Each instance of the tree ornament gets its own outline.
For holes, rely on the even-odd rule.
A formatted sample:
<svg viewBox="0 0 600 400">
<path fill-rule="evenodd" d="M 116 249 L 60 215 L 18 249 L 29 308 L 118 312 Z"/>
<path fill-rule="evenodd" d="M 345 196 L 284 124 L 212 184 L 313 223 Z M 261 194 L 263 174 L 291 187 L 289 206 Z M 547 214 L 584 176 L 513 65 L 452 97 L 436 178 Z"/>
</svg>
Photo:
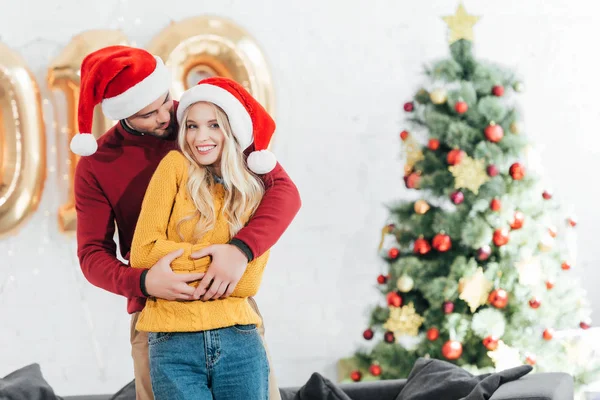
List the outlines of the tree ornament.
<svg viewBox="0 0 600 400">
<path fill-rule="evenodd" d="M 478 194 L 479 188 L 489 180 L 489 177 L 486 172 L 485 162 L 482 158 L 477 160 L 465 155 L 459 164 L 448 167 L 449 170 L 455 178 L 455 189 L 465 188 L 468 189 L 475 194 Z"/>
<path fill-rule="evenodd" d="M 577 221 L 572 217 L 570 217 L 567 219 L 567 223 L 572 227 L 575 227 L 577 225 Z"/>
<path fill-rule="evenodd" d="M 498 346 L 496 350 L 487 352 L 488 357 L 493 361 L 496 371 L 500 371 L 508 369 L 522 365 L 522 359 L 520 354 L 518 350 L 511 347 L 507 345 L 501 340 L 498 341 Z"/>
<path fill-rule="evenodd" d="M 402 303 L 402 298 L 397 292 L 393 291 L 388 293 L 386 297 L 387 300 L 387 304 L 391 307 L 397 307 L 395 308 L 401 307 Z"/>
<path fill-rule="evenodd" d="M 518 134 L 522 131 L 522 127 L 521 123 L 517 122 L 518 121 L 514 121 L 510 124 L 509 128 L 510 132 L 514 134 Z"/>
<path fill-rule="evenodd" d="M 477 254 L 477 259 L 481 261 L 484 261 L 488 259 L 491 255 L 492 250 L 490 246 L 489 245 L 485 245 L 478 249 Z"/>
<path fill-rule="evenodd" d="M 428 212 L 430 208 L 429 204 L 424 200 L 417 200 L 414 205 L 414 209 L 417 214 L 422 215 Z"/>
<path fill-rule="evenodd" d="M 500 247 L 506 245 L 509 241 L 509 233 L 508 229 L 504 228 L 499 228 L 494 231 L 493 236 L 493 241 L 496 246 Z"/>
<path fill-rule="evenodd" d="M 533 366 L 536 364 L 536 359 L 535 355 L 531 354 L 528 354 L 526 357 L 526 358 L 525 362 L 530 365 Z"/>
<path fill-rule="evenodd" d="M 524 86 L 523 82 L 519 81 L 517 81 L 513 83 L 513 89 L 517 92 L 522 92 L 525 90 L 525 86 Z"/>
<path fill-rule="evenodd" d="M 405 183 L 407 188 L 412 189 L 418 189 L 419 187 L 420 179 L 420 175 L 417 173 L 413 172 L 406 177 Z"/>
<path fill-rule="evenodd" d="M 533 298 L 529 300 L 529 304 L 531 308 L 536 309 L 538 309 L 541 305 L 541 300 L 537 297 L 533 297 Z"/>
<path fill-rule="evenodd" d="M 561 265 L 561 269 L 566 271 L 571 269 L 571 266 L 569 262 L 565 261 L 563 261 Z"/>
<path fill-rule="evenodd" d="M 433 341 L 437 340 L 439 337 L 440 333 L 438 329 L 434 327 L 433 327 L 429 329 L 428 330 L 426 335 L 428 340 Z"/>
<path fill-rule="evenodd" d="M 492 210 L 496 212 L 500 211 L 502 206 L 501 207 L 501 202 L 499 199 L 495 198 L 491 200 L 490 205 L 491 210 Z"/>
<path fill-rule="evenodd" d="M 524 178 L 525 174 L 525 170 L 522 164 L 521 164 L 517 162 L 511 165 L 509 170 L 509 174 L 510 174 L 513 180 L 521 180 Z"/>
<path fill-rule="evenodd" d="M 442 309 L 445 314 L 449 314 L 453 313 L 455 307 L 453 302 L 449 301 L 444 301 L 442 305 Z"/>
<path fill-rule="evenodd" d="M 409 292 L 413 289 L 414 285 L 414 280 L 409 276 L 405 274 L 403 274 L 397 281 L 397 288 L 402 292 Z"/>
<path fill-rule="evenodd" d="M 548 233 L 547 233 L 542 236 L 538 245 L 539 250 L 543 252 L 547 252 L 551 250 L 553 246 L 555 241 L 553 237 Z"/>
<path fill-rule="evenodd" d="M 549 328 L 548 328 L 543 331 L 543 335 L 542 335 L 544 340 L 548 341 L 552 339 L 554 334 L 554 333 L 553 329 Z"/>
<path fill-rule="evenodd" d="M 513 218 L 513 219 L 510 224 L 511 229 L 516 230 L 520 229 L 523 227 L 525 216 L 521 211 L 515 211 Z"/>
<path fill-rule="evenodd" d="M 451 249 L 452 245 L 451 238 L 447 234 L 441 233 L 439 233 L 434 236 L 432 243 L 433 248 L 440 252 L 445 252 Z"/>
<path fill-rule="evenodd" d="M 463 114 L 467 112 L 469 107 L 467 103 L 463 101 L 459 101 L 455 103 L 455 111 L 459 114 Z"/>
<path fill-rule="evenodd" d="M 464 200 L 464 194 L 460 191 L 456 191 L 452 193 L 451 192 L 450 198 L 453 203 L 457 205 L 461 204 Z"/>
<path fill-rule="evenodd" d="M 492 89 L 492 94 L 497 97 L 499 97 L 503 96 L 504 92 L 504 87 L 501 85 L 494 85 Z"/>
<path fill-rule="evenodd" d="M 380 376 L 382 371 L 381 366 L 377 365 L 378 364 L 374 364 L 370 366 L 369 370 L 370 374 L 377 377 L 378 376 Z"/>
<path fill-rule="evenodd" d="M 412 112 L 414 109 L 414 103 L 412 102 L 406 102 L 404 105 L 404 110 L 407 112 Z"/>
<path fill-rule="evenodd" d="M 429 139 L 428 144 L 428 148 L 433 151 L 437 150 L 439 148 L 440 144 L 439 140 L 437 139 Z"/>
<path fill-rule="evenodd" d="M 447 157 L 447 163 L 450 165 L 455 165 L 459 164 L 466 155 L 467 154 L 463 151 L 459 149 L 453 149 L 448 152 Z"/>
<path fill-rule="evenodd" d="M 403 139 L 403 143 L 404 151 L 406 156 L 405 169 L 407 165 L 412 171 L 418 162 L 424 159 L 424 155 L 422 151 L 421 146 L 415 138 L 407 132 L 406 138 Z"/>
<path fill-rule="evenodd" d="M 390 309 L 390 314 L 389 318 L 383 326 L 387 330 L 392 332 L 395 334 L 417 336 L 419 328 L 422 324 L 425 318 L 416 313 L 413 302 L 400 308 L 395 307 Z"/>
<path fill-rule="evenodd" d="M 355 370 L 351 372 L 350 377 L 354 382 L 359 382 L 362 378 L 362 374 L 360 371 L 356 370 Z"/>
<path fill-rule="evenodd" d="M 424 255 L 428 253 L 431 249 L 429 242 L 425 239 L 421 237 L 417 239 L 416 239 L 414 243 L 414 252 L 417 254 Z"/>
<path fill-rule="evenodd" d="M 388 258 L 393 260 L 397 258 L 399 254 L 399 250 L 396 248 L 390 248 L 388 252 Z"/>
<path fill-rule="evenodd" d="M 404 130 L 400 133 L 400 137 L 402 141 L 406 141 L 407 140 L 409 136 L 409 132 L 405 130 Z"/>
<path fill-rule="evenodd" d="M 446 359 L 451 360 L 455 360 L 459 358 L 462 354 L 463 349 L 461 343 L 457 341 L 453 340 L 449 340 L 443 345 L 442 350 L 442 354 Z"/>
<path fill-rule="evenodd" d="M 384 341 L 391 344 L 395 342 L 395 337 L 393 332 L 392 332 L 389 331 L 384 334 Z"/>
<path fill-rule="evenodd" d="M 495 307 L 498 308 L 504 308 L 507 306 L 508 302 L 508 293 L 503 289 L 495 289 L 495 290 L 491 292 L 488 298 L 489 303 Z"/>
<path fill-rule="evenodd" d="M 548 290 L 550 290 L 554 288 L 554 282 L 550 280 L 547 280 L 545 284 L 546 284 L 547 291 Z"/>
<path fill-rule="evenodd" d="M 550 200 L 552 197 L 552 193 L 550 191 L 546 190 L 544 190 L 544 192 L 542 194 L 543 199 L 548 200 Z"/>
<path fill-rule="evenodd" d="M 387 283 L 387 276 L 380 274 L 377 278 L 377 282 L 382 285 Z"/>
<path fill-rule="evenodd" d="M 591 326 L 591 321 L 587 320 L 583 321 L 581 321 L 579 325 L 581 329 L 586 330 L 590 328 Z"/>
<path fill-rule="evenodd" d="M 555 226 L 552 226 L 548 227 L 548 233 L 552 238 L 556 238 L 558 234 L 557 228 Z"/>
<path fill-rule="evenodd" d="M 447 94 L 446 90 L 442 88 L 440 88 L 433 90 L 430 94 L 430 98 L 433 104 L 439 105 L 445 103 L 447 99 Z"/>
<path fill-rule="evenodd" d="M 495 143 L 499 142 L 502 138 L 503 138 L 504 134 L 503 128 L 499 125 L 492 121 L 484 130 L 485 135 L 488 140 Z"/>
<path fill-rule="evenodd" d="M 493 284 L 484 276 L 482 267 L 478 267 L 476 271 L 472 276 L 460 279 L 459 284 L 459 298 L 464 301 L 469 305 L 471 313 L 474 313 L 478 307 L 485 304 Z"/>
<path fill-rule="evenodd" d="M 496 337 L 492 335 L 488 336 L 482 340 L 483 345 L 489 350 L 492 351 L 497 349 L 499 340 L 500 339 Z"/>
<path fill-rule="evenodd" d="M 369 340 L 371 340 L 374 336 L 374 332 L 370 327 L 363 332 L 363 335 L 364 339 Z"/>
<path fill-rule="evenodd" d="M 498 175 L 499 174 L 499 170 L 498 167 L 492 164 L 493 165 L 489 165 L 486 170 L 487 174 L 491 177 L 494 177 Z"/>
<path fill-rule="evenodd" d="M 449 27 L 450 33 L 448 40 L 450 45 L 459 40 L 464 39 L 473 42 L 473 26 L 477 23 L 480 18 L 479 16 L 469 15 L 465 9 L 462 3 L 460 3 L 455 14 L 450 16 L 444 16 L 443 19 Z"/>
</svg>

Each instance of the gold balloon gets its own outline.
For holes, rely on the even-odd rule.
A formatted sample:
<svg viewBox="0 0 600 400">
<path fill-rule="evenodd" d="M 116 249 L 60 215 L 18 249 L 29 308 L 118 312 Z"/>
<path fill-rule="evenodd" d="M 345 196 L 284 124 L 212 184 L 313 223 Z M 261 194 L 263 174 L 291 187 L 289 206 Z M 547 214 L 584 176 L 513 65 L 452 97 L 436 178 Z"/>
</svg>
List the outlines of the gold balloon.
<svg viewBox="0 0 600 400">
<path fill-rule="evenodd" d="M 23 59 L 8 47 L 0 42 L 0 237 L 14 233 L 32 214 L 38 208 L 46 177 L 46 141 L 40 93 L 36 82 Z"/>
<path fill-rule="evenodd" d="M 429 204 L 426 201 L 422 200 L 417 200 L 414 205 L 414 209 L 416 213 L 422 215 L 426 213 L 430 208 Z"/>
<path fill-rule="evenodd" d="M 70 151 L 68 145 L 71 139 L 78 131 L 77 112 L 79 99 L 80 77 L 80 70 L 83 59 L 90 53 L 104 47 L 112 45 L 127 45 L 128 41 L 126 36 L 122 32 L 114 30 L 90 30 L 74 36 L 64 49 L 51 63 L 48 70 L 47 79 L 48 86 L 55 92 L 55 109 L 59 108 L 58 97 L 63 97 L 66 108 L 66 119 L 57 130 L 57 136 L 59 166 L 66 165 L 69 173 L 61 174 L 67 176 L 69 185 L 67 201 L 60 207 L 58 212 L 59 228 L 63 233 L 73 233 L 76 229 L 76 217 L 74 193 L 74 175 L 79 156 Z M 94 110 L 92 133 L 97 138 L 107 131 L 115 122 L 105 117 L 99 105 Z"/>
<path fill-rule="evenodd" d="M 445 103 L 447 99 L 447 93 L 445 89 L 444 89 L 438 88 L 440 89 L 436 89 L 430 93 L 430 98 L 432 102 L 433 103 L 437 105 Z"/>
<path fill-rule="evenodd" d="M 520 123 L 515 121 L 516 122 L 511 123 L 510 127 L 509 128 L 511 132 L 515 134 L 519 134 L 520 133 L 522 128 Z"/>
<path fill-rule="evenodd" d="M 243 29 L 231 21 L 223 18 L 211 16 L 190 17 L 173 23 L 158 34 L 148 46 L 148 50 L 155 55 L 161 57 L 172 74 L 172 94 L 177 100 L 186 89 L 196 84 L 199 80 L 212 76 L 221 76 L 230 78 L 240 83 L 261 103 L 270 114 L 274 115 L 274 95 L 272 79 L 264 54 L 254 39 Z"/>
<path fill-rule="evenodd" d="M 397 288 L 402 292 L 408 292 L 412 290 L 414 286 L 414 281 L 410 276 L 406 275 L 402 275 L 397 281 Z"/>
</svg>

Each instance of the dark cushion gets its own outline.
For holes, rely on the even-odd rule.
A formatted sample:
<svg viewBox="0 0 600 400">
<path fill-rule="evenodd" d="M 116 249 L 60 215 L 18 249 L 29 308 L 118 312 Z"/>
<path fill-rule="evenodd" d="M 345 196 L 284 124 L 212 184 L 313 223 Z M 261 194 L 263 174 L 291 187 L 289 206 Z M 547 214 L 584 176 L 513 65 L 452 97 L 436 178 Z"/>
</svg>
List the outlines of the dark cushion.
<svg viewBox="0 0 600 400">
<path fill-rule="evenodd" d="M 329 380 L 318 373 L 313 373 L 305 385 L 297 390 L 280 390 L 282 400 L 353 400 L 345 394 L 342 390 Z"/>
<path fill-rule="evenodd" d="M 121 389 L 113 396 L 109 399 L 112 400 L 132 400 L 136 398 L 135 384 L 135 380 L 133 380 L 130 382 Z"/>
<path fill-rule="evenodd" d="M 441 360 L 419 358 L 411 370 L 405 386 L 398 396 L 396 400 L 485 400 L 489 399 L 496 389 L 504 383 L 516 380 L 530 372 L 533 368 L 528 365 L 509 369 L 495 373 L 475 376 L 457 365 Z"/>
<path fill-rule="evenodd" d="M 60 397 L 57 397 L 49 384 L 43 377 L 39 364 L 34 363 L 17 370 L 11 373 L 0 380 L 0 399 L 5 400 L 60 400 Z"/>
</svg>

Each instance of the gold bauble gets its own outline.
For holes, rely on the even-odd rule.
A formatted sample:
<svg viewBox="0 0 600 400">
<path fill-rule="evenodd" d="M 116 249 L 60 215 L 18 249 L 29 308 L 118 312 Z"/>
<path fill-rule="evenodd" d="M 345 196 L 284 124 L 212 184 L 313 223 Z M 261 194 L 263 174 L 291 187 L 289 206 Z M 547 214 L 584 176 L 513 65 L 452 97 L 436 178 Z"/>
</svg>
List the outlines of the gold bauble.
<svg viewBox="0 0 600 400">
<path fill-rule="evenodd" d="M 410 276 L 406 275 L 402 275 L 397 281 L 397 288 L 402 292 L 408 292 L 412 290 L 414 286 L 414 281 Z"/>
<path fill-rule="evenodd" d="M 538 248 L 543 252 L 547 252 L 551 250 L 554 244 L 554 238 L 549 234 L 545 234 L 540 241 L 538 245 Z"/>
<path fill-rule="evenodd" d="M 420 215 L 427 213 L 430 208 L 429 204 L 425 201 L 423 200 L 419 200 L 415 202 L 414 207 L 415 212 Z"/>
<path fill-rule="evenodd" d="M 511 124 L 509 128 L 511 133 L 515 134 L 519 134 L 521 132 L 522 128 L 521 124 L 518 122 L 516 121 L 512 123 Z"/>
<path fill-rule="evenodd" d="M 513 87 L 516 92 L 523 92 L 525 89 L 524 84 L 522 82 L 518 81 L 513 84 Z"/>
<path fill-rule="evenodd" d="M 447 99 L 447 93 L 445 89 L 440 88 L 433 90 L 430 94 L 430 98 L 432 102 L 433 103 L 437 105 L 445 103 Z"/>
</svg>

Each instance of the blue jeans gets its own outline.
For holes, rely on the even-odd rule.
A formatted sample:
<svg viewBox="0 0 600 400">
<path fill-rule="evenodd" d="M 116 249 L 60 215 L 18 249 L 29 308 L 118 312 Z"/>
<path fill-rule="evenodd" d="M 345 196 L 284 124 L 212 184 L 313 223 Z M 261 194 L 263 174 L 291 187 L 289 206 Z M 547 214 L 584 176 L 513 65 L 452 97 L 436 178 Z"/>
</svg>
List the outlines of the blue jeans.
<svg viewBox="0 0 600 400">
<path fill-rule="evenodd" d="M 155 400 L 203 400 L 207 399 L 222 400 L 268 400 L 268 389 L 269 366 L 265 349 L 256 325 L 237 325 L 231 327 L 200 332 L 148 333 L 150 372 Z"/>
</svg>

